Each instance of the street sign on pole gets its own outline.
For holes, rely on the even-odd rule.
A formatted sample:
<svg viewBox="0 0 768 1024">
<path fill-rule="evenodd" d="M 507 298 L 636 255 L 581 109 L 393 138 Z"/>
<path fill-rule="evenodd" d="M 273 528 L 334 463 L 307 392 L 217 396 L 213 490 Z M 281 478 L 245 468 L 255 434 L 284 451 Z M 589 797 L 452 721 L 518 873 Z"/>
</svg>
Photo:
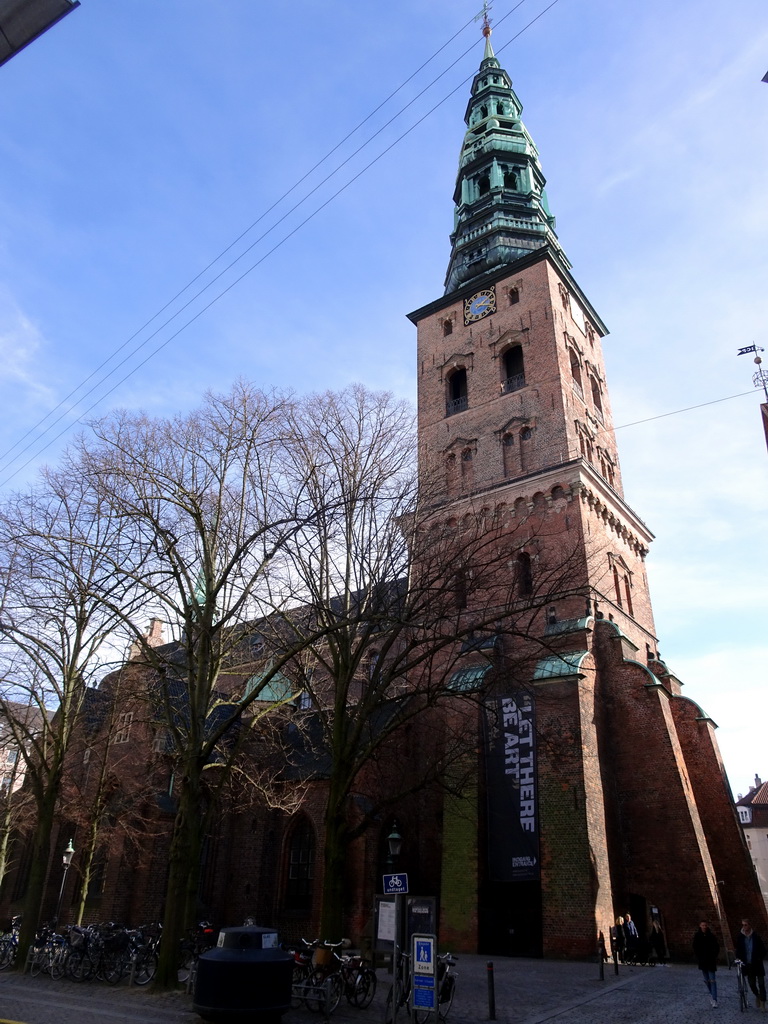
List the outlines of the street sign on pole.
<svg viewBox="0 0 768 1024">
<path fill-rule="evenodd" d="M 400 873 L 398 874 L 383 875 L 383 891 L 384 895 L 403 894 L 408 894 L 408 874 Z"/>
<path fill-rule="evenodd" d="M 414 1009 L 434 1012 L 437 1006 L 436 991 L 436 935 L 413 935 L 411 950 L 412 980 L 412 997 Z"/>
</svg>

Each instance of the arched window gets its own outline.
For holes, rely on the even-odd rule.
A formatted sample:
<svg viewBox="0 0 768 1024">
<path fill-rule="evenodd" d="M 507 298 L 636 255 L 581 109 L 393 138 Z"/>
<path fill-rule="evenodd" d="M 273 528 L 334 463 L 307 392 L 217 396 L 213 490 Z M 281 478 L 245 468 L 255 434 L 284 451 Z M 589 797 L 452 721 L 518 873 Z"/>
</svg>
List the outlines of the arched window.
<svg viewBox="0 0 768 1024">
<path fill-rule="evenodd" d="M 514 473 L 516 468 L 515 461 L 515 450 L 514 435 L 511 433 L 505 433 L 502 437 L 503 468 L 505 476 L 510 476 Z"/>
<path fill-rule="evenodd" d="M 504 166 L 502 168 L 504 188 L 510 190 L 517 191 L 519 184 L 518 174 L 515 169 Z"/>
<path fill-rule="evenodd" d="M 477 180 L 478 193 L 480 197 L 487 194 L 490 192 L 490 178 L 487 173 L 480 176 Z"/>
<path fill-rule="evenodd" d="M 447 319 L 443 321 L 443 335 L 446 336 L 451 335 L 453 330 L 453 324 L 451 319 Z"/>
<path fill-rule="evenodd" d="M 484 119 L 488 117 L 488 109 L 487 105 L 482 105 L 480 109 L 481 119 Z"/>
<path fill-rule="evenodd" d="M 290 835 L 287 854 L 288 862 L 285 895 L 285 909 L 307 913 L 311 912 L 314 875 L 315 847 L 314 829 L 308 819 L 303 816 L 295 825 Z"/>
<path fill-rule="evenodd" d="M 447 398 L 446 415 L 451 415 L 464 410 L 468 407 L 467 380 L 467 373 L 465 368 L 458 368 L 452 372 L 447 381 Z"/>
<path fill-rule="evenodd" d="M 595 378 L 591 377 L 590 379 L 593 402 L 595 409 L 599 419 L 602 419 L 603 415 L 602 402 L 599 384 Z"/>
<path fill-rule="evenodd" d="M 470 448 L 464 448 L 461 454 L 461 471 L 462 485 L 465 490 L 472 487 L 474 480 L 474 451 Z"/>
<path fill-rule="evenodd" d="M 533 592 L 533 581 L 531 557 L 527 552 L 522 552 L 518 555 L 517 564 L 517 573 L 518 593 L 520 597 L 530 596 Z"/>
<path fill-rule="evenodd" d="M 521 345 L 513 345 L 503 353 L 502 362 L 502 393 L 510 393 L 522 389 L 526 384 L 525 380 L 523 350 Z"/>
<path fill-rule="evenodd" d="M 513 305 L 519 303 L 519 290 L 516 288 L 509 288 L 508 293 L 509 305 Z"/>
<path fill-rule="evenodd" d="M 573 349 L 569 348 L 569 356 L 572 379 L 575 389 L 581 398 L 583 398 L 583 391 L 581 369 L 578 357 L 576 353 Z"/>
</svg>

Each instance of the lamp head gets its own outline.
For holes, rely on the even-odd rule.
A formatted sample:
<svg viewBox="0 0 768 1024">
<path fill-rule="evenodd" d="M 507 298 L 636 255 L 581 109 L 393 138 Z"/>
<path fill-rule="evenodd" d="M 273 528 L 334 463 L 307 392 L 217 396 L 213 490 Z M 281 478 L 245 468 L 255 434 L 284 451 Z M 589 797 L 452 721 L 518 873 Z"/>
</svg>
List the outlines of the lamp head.
<svg viewBox="0 0 768 1024">
<path fill-rule="evenodd" d="M 389 835 L 387 841 L 390 855 L 394 858 L 398 857 L 401 851 L 402 845 L 402 837 L 399 832 L 398 827 L 396 822 L 394 822 L 392 830 Z"/>
<path fill-rule="evenodd" d="M 75 851 L 71 837 L 67 846 L 62 855 L 62 862 L 64 867 L 67 868 L 70 866 Z"/>
</svg>

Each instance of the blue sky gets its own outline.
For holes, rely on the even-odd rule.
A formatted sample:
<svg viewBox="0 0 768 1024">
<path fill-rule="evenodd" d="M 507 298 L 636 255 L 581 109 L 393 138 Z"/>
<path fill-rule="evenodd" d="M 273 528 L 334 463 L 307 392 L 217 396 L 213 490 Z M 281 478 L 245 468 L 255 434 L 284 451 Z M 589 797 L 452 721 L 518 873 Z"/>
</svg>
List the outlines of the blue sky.
<svg viewBox="0 0 768 1024">
<path fill-rule="evenodd" d="M 452 196 L 469 84 L 483 53 L 475 0 L 391 0 L 385 5 L 338 0 L 182 0 L 82 0 L 81 7 L 0 70 L 0 452 L 0 487 L 21 486 L 41 461 L 54 461 L 73 421 L 119 405 L 159 414 L 192 407 L 207 387 L 227 389 L 235 377 L 303 392 L 357 381 L 415 398 L 415 332 L 404 314 L 442 295 L 452 221 Z M 768 84 L 768 18 L 764 2 L 565 0 L 526 0 L 519 5 L 495 0 L 493 44 L 524 105 L 524 119 L 538 146 L 559 234 L 578 281 L 612 331 L 604 342 L 626 497 L 657 536 L 648 563 L 661 655 L 719 727 L 718 737 L 734 792 L 745 792 L 756 772 L 766 779 L 766 513 L 768 464 L 750 358 L 735 356 L 741 345 L 768 345 Z M 146 345 L 90 397 L 67 395 L 130 338 Z M 232 260 L 250 250 L 197 300 L 192 289 L 144 328 L 200 271 L 197 289 L 225 267 L 204 270 L 227 247 Z M 61 424 L 22 455 L 38 421 L 63 401 Z M 348 133 L 417 70 L 415 77 L 345 143 Z M 307 178 L 273 212 L 264 212 L 309 171 Z M 161 326 L 190 297 L 187 313 Z M 636 424 L 698 404 L 704 408 Z M 202 307 L 226 287 L 228 291 L 206 312 Z M 292 213 L 289 208 L 316 187 L 317 191 Z M 311 170 L 340 141 L 328 163 Z"/>
</svg>

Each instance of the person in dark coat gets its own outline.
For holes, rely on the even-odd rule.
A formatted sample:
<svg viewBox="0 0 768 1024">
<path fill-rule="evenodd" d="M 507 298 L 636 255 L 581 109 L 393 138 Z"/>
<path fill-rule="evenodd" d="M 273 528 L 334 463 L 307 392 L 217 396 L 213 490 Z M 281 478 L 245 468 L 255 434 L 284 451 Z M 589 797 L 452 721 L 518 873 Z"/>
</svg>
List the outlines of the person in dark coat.
<svg viewBox="0 0 768 1024">
<path fill-rule="evenodd" d="M 743 970 L 756 1001 L 757 1010 L 764 1010 L 766 1005 L 766 996 L 764 960 L 766 955 L 766 946 L 760 936 L 753 930 L 749 919 L 743 918 L 742 923 L 742 928 L 736 940 L 736 955 L 743 964 Z"/>
<path fill-rule="evenodd" d="M 655 955 L 657 963 L 662 966 L 666 966 L 666 944 L 664 934 L 658 921 L 654 920 L 652 923 L 651 930 L 648 939 L 648 945 Z"/>
<path fill-rule="evenodd" d="M 624 962 L 625 945 L 624 918 L 619 915 L 615 921 L 615 925 L 610 928 L 610 935 L 612 950 L 616 955 L 619 961 Z"/>
<path fill-rule="evenodd" d="M 702 921 L 694 934 L 692 943 L 694 954 L 710 995 L 711 1004 L 714 1009 L 718 1006 L 717 997 L 717 984 L 716 975 L 719 950 L 719 944 L 707 921 Z"/>
<path fill-rule="evenodd" d="M 630 914 L 628 913 L 624 915 L 624 927 L 626 950 L 626 962 L 631 964 L 637 961 L 640 950 L 640 936 L 637 928 Z"/>
</svg>

